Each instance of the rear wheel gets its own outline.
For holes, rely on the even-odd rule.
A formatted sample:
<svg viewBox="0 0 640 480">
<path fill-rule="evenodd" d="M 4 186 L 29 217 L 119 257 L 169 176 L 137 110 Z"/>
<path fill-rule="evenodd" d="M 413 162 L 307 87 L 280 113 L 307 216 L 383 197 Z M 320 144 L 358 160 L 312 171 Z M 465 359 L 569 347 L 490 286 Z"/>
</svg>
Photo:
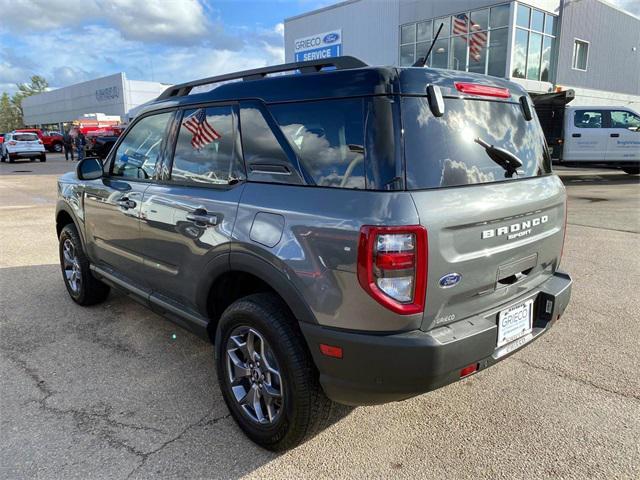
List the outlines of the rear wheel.
<svg viewBox="0 0 640 480">
<path fill-rule="evenodd" d="M 219 382 L 223 397 L 232 415 L 241 428 L 250 439 L 265 448 L 276 451 L 292 448 L 312 436 L 325 426 L 330 419 L 332 403 L 325 395 L 320 386 L 317 373 L 294 319 L 280 299 L 274 295 L 265 293 L 248 296 L 237 301 L 227 308 L 221 318 L 216 339 L 216 363 Z"/>
<path fill-rule="evenodd" d="M 41 154 L 39 158 L 40 162 L 46 162 L 46 154 L 42 153 L 44 154 Z"/>
<path fill-rule="evenodd" d="M 58 153 L 62 152 L 63 148 L 62 144 L 61 143 L 57 143 L 53 145 L 53 151 L 57 153 Z"/>
<path fill-rule="evenodd" d="M 105 300 L 109 292 L 109 287 L 94 277 L 90 271 L 89 262 L 83 250 L 79 235 L 74 224 L 68 224 L 62 229 L 59 239 L 59 249 L 60 263 L 64 282 L 68 292 L 72 299 L 77 303 L 84 306 L 96 304 Z"/>
<path fill-rule="evenodd" d="M 625 167 L 624 166 L 623 171 L 627 173 L 627 174 L 636 175 L 640 174 L 640 167 Z"/>
</svg>

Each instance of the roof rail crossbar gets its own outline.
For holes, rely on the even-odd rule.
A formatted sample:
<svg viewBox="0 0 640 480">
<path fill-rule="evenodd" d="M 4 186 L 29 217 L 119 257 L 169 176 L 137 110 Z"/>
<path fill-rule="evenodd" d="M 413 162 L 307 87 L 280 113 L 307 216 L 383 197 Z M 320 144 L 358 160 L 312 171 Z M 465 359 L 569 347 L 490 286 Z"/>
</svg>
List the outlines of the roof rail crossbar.
<svg viewBox="0 0 640 480">
<path fill-rule="evenodd" d="M 298 70 L 304 74 L 317 72 L 326 67 L 334 67 L 339 70 L 365 67 L 369 65 L 352 56 L 341 56 L 338 57 L 300 62 L 295 62 L 221 75 L 202 79 L 173 86 L 166 89 L 156 100 L 161 100 L 188 95 L 194 87 L 240 79 L 247 81 L 261 79 L 270 74 Z"/>
</svg>

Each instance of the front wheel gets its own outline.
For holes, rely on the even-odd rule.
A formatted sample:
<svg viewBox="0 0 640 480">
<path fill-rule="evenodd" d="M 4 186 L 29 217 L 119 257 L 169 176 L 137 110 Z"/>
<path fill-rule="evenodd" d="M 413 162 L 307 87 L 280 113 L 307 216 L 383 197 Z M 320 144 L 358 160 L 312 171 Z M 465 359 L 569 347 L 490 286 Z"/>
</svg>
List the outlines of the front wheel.
<svg viewBox="0 0 640 480">
<path fill-rule="evenodd" d="M 625 173 L 632 175 L 636 175 L 640 174 L 640 167 L 627 167 L 623 168 L 623 170 Z"/>
<path fill-rule="evenodd" d="M 62 229 L 59 239 L 59 251 L 60 263 L 64 282 L 68 292 L 72 299 L 80 305 L 86 306 L 100 303 L 106 299 L 110 290 L 108 286 L 97 279 L 91 273 L 88 259 L 84 253 L 79 235 L 75 225 L 69 224 Z"/>
<path fill-rule="evenodd" d="M 218 379 L 223 397 L 232 415 L 240 427 L 250 439 L 265 448 L 276 451 L 280 451 L 292 448 L 314 435 L 329 422 L 333 403 L 325 396 L 320 386 L 317 373 L 296 322 L 282 301 L 274 295 L 265 293 L 251 295 L 235 302 L 224 312 L 220 321 L 216 338 L 216 363 Z"/>
<path fill-rule="evenodd" d="M 56 143 L 55 145 L 54 143 L 53 150 L 54 152 L 58 153 L 62 152 L 63 148 L 62 144 L 58 143 Z"/>
</svg>

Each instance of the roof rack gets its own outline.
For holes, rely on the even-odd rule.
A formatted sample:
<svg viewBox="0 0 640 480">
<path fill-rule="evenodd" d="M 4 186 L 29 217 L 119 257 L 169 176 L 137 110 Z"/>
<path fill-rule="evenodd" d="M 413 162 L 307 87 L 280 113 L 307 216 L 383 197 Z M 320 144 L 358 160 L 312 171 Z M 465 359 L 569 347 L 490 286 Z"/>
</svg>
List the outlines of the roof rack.
<svg viewBox="0 0 640 480">
<path fill-rule="evenodd" d="M 173 86 L 166 89 L 156 100 L 161 100 L 188 95 L 194 87 L 210 84 L 242 79 L 243 81 L 247 81 L 261 79 L 270 74 L 298 70 L 304 74 L 317 72 L 326 67 L 334 67 L 339 70 L 365 67 L 369 65 L 352 56 L 341 56 L 338 57 L 300 62 L 295 62 L 244 71 L 206 78 Z"/>
</svg>

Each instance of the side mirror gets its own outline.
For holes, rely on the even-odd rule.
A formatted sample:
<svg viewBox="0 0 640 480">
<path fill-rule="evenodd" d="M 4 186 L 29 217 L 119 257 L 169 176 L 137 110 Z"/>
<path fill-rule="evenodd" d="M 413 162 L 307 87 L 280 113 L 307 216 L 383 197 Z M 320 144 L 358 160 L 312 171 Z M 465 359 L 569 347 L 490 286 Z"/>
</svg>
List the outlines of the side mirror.
<svg viewBox="0 0 640 480">
<path fill-rule="evenodd" d="M 101 178 L 103 175 L 103 166 L 101 162 L 98 158 L 94 157 L 88 157 L 81 160 L 78 164 L 76 168 L 76 172 L 78 179 L 83 180 L 93 180 Z"/>
</svg>

